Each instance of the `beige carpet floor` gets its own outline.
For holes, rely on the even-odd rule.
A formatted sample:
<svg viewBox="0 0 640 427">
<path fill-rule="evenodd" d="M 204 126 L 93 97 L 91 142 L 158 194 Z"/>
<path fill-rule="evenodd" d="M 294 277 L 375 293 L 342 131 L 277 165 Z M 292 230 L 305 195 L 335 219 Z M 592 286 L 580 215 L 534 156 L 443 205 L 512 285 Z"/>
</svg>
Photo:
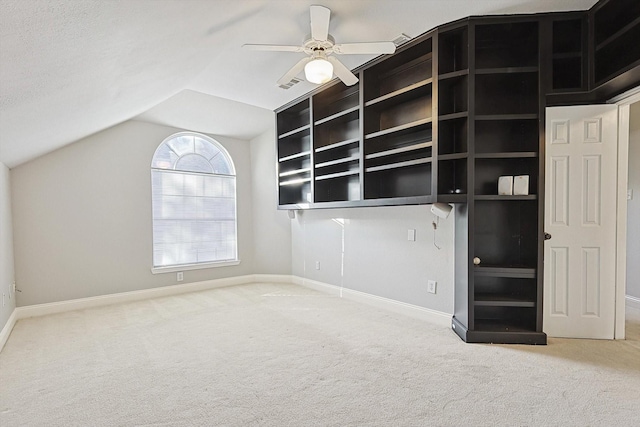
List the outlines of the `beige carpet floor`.
<svg viewBox="0 0 640 427">
<path fill-rule="evenodd" d="M 465 344 L 449 329 L 288 284 L 253 284 L 20 320 L 0 356 L 0 426 L 524 426 L 640 426 L 640 313 L 631 313 L 630 339 L 623 341 L 550 339 L 547 346 Z"/>
</svg>

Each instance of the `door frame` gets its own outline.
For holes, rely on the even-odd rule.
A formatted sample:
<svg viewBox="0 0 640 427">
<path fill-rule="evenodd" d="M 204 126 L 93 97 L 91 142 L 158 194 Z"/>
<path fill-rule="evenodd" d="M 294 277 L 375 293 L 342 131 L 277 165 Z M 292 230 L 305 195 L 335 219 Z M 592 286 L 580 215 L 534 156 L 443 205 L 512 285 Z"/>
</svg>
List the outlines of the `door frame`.
<svg viewBox="0 0 640 427">
<path fill-rule="evenodd" d="M 630 105 L 640 101 L 640 86 L 623 93 L 607 102 L 618 106 L 618 152 L 617 183 L 616 248 L 616 297 L 614 339 L 625 339 L 626 291 L 627 223 L 627 197 L 629 161 L 628 157 L 629 149 L 630 109 Z"/>
</svg>

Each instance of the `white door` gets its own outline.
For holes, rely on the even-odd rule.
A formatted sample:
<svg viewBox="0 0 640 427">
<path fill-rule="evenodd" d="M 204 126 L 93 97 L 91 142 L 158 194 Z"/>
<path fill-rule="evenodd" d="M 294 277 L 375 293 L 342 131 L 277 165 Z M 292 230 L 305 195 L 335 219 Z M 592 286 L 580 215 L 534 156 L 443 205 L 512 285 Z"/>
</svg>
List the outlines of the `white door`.
<svg viewBox="0 0 640 427">
<path fill-rule="evenodd" d="M 615 323 L 616 226 L 617 132 L 618 107 L 614 105 L 596 105 L 546 108 L 545 200 L 545 232 L 552 236 L 544 245 L 544 272 L 543 331 L 553 337 L 613 339 Z"/>
</svg>

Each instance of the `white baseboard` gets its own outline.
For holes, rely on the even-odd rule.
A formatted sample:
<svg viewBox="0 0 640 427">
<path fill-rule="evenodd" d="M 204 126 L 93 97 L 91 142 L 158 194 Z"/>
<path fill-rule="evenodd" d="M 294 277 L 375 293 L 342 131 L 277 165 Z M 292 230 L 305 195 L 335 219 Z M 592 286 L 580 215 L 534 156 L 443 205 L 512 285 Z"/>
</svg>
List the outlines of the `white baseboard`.
<svg viewBox="0 0 640 427">
<path fill-rule="evenodd" d="M 321 292 L 330 294 L 423 320 L 436 324 L 449 327 L 451 323 L 451 315 L 446 313 L 373 295 L 291 275 L 257 274 L 196 282 L 142 290 L 49 303 L 39 304 L 15 308 L 7 322 L 0 332 L 0 352 L 8 339 L 17 321 L 21 319 L 59 313 L 130 302 L 219 288 L 254 283 L 291 283 L 307 287 Z"/>
<path fill-rule="evenodd" d="M 17 320 L 17 309 L 14 309 L 4 326 L 0 332 L 0 352 L 1 352 L 10 335 Z"/>
<path fill-rule="evenodd" d="M 625 302 L 627 306 L 635 308 L 640 310 L 640 298 L 634 297 L 626 294 L 625 298 Z"/>
<path fill-rule="evenodd" d="M 450 314 L 402 302 L 370 294 L 340 287 L 296 276 L 292 276 L 292 283 L 313 289 L 322 292 L 346 298 L 351 300 L 412 317 L 442 326 L 447 327 L 451 326 L 452 315 Z"/>
<path fill-rule="evenodd" d="M 292 283 L 292 276 L 290 275 L 263 274 L 254 274 L 253 277 L 253 282 L 258 283 Z"/>
<path fill-rule="evenodd" d="M 17 319 L 21 319 L 71 311 L 148 299 L 181 294 L 250 283 L 254 282 L 254 275 L 242 276 L 189 283 L 149 289 L 92 297 L 26 306 L 17 308 Z"/>
</svg>

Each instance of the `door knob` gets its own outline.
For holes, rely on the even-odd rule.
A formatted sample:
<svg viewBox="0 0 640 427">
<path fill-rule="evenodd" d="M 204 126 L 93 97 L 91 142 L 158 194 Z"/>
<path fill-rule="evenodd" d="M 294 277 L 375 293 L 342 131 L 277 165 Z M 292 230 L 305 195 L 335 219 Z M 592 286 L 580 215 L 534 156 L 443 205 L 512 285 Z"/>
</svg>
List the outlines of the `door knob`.
<svg viewBox="0 0 640 427">
<path fill-rule="evenodd" d="M 549 240 L 553 237 L 552 236 L 550 233 L 546 233 L 545 231 L 544 236 L 544 240 Z"/>
</svg>

